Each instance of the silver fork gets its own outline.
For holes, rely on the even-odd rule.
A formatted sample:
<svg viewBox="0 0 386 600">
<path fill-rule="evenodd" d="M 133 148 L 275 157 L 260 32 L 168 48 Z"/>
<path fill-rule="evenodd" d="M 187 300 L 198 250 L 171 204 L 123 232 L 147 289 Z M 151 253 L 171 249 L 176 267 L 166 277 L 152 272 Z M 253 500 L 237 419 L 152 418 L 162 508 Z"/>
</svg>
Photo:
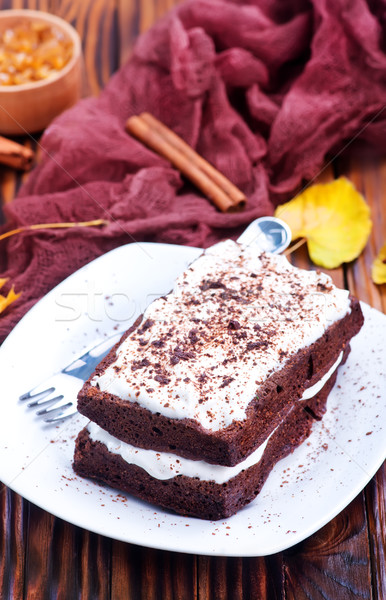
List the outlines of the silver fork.
<svg viewBox="0 0 386 600">
<path fill-rule="evenodd" d="M 46 423 L 53 423 L 67 418 L 77 413 L 76 404 L 77 395 L 84 381 L 86 381 L 97 365 L 120 338 L 124 332 L 120 331 L 98 343 L 61 370 L 39 384 L 26 393 L 21 395 L 19 400 L 23 402 L 28 401 L 27 407 L 36 410 L 36 415 L 42 418 Z M 56 390 L 60 390 L 59 395 Z"/>
</svg>

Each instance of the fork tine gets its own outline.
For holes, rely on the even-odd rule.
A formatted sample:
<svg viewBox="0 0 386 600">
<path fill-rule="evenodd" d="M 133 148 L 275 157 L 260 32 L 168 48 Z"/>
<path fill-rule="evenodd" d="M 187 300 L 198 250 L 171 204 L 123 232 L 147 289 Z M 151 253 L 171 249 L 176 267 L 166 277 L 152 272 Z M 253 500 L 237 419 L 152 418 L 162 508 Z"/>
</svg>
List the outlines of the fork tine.
<svg viewBox="0 0 386 600">
<path fill-rule="evenodd" d="M 57 413 L 59 414 L 63 413 L 66 409 L 70 407 L 74 407 L 73 403 L 71 402 L 67 402 L 67 403 L 58 407 L 46 408 L 40 410 L 36 412 L 36 415 L 41 416 L 52 415 Z"/>
<path fill-rule="evenodd" d="M 55 373 L 47 379 L 19 397 L 19 401 L 29 401 L 26 407 L 39 410 L 34 415 L 42 417 L 48 423 L 53 423 L 64 419 L 77 413 L 76 398 L 82 382 L 87 379 L 101 359 L 119 339 L 123 332 L 117 332 L 108 338 L 98 342 L 95 346 L 85 352 L 60 371 Z M 65 394 L 49 397 L 61 390 Z M 37 391 L 40 387 L 52 385 L 43 390 Z M 65 403 L 68 397 L 72 398 L 72 401 Z"/>
<path fill-rule="evenodd" d="M 30 399 L 40 397 L 42 398 L 55 391 L 55 387 L 51 387 L 34 394 L 30 394 L 32 393 L 28 392 L 20 396 L 18 400 L 23 401 Z"/>
<path fill-rule="evenodd" d="M 62 414 L 60 414 L 56 416 L 44 419 L 45 423 L 53 423 L 66 419 L 71 416 L 75 415 L 78 411 L 75 409 L 73 404 L 71 403 L 70 405 L 73 409 Z"/>
<path fill-rule="evenodd" d="M 36 400 L 27 404 L 28 407 L 30 408 L 43 406 L 53 404 L 51 403 L 56 403 L 63 399 L 64 396 L 62 394 L 57 396 L 44 400 L 44 398 Z"/>
</svg>

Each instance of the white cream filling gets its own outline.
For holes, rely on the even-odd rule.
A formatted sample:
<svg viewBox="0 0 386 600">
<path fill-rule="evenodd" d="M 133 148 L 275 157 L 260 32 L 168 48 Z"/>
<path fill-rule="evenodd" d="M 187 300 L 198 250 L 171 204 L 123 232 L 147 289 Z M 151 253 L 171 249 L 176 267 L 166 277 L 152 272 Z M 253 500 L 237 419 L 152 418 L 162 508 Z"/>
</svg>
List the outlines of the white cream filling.
<svg viewBox="0 0 386 600">
<path fill-rule="evenodd" d="M 246 418 L 246 411 L 260 384 L 273 372 L 281 369 L 292 355 L 319 339 L 331 324 L 343 318 L 351 310 L 347 291 L 337 289 L 326 274 L 294 268 L 283 255 L 261 255 L 252 247 L 243 247 L 229 240 L 211 247 L 178 278 L 172 293 L 153 302 L 145 311 L 143 322 L 153 321 L 152 327 L 142 333 L 135 332 L 126 338 L 117 351 L 117 358 L 102 375 L 93 377 L 92 384 L 127 401 L 135 401 L 148 410 L 175 419 L 192 418 L 209 431 L 217 431 Z M 202 283 L 209 280 L 219 281 L 235 296 L 240 295 L 242 301 L 221 298 L 223 290 L 212 288 L 202 290 Z M 171 364 L 171 357 L 177 347 L 193 351 L 193 357 Z M 268 339 L 269 343 L 249 352 L 247 346 L 259 339 Z M 189 336 L 196 328 L 199 340 L 198 344 L 190 344 Z M 228 324 L 232 321 L 240 325 L 240 331 L 229 331 Z M 247 337 L 233 343 L 240 332 Z M 167 374 L 164 379 L 160 378 L 158 369 Z"/>
<path fill-rule="evenodd" d="M 214 481 L 219 484 L 225 483 L 246 469 L 258 463 L 262 457 L 270 438 L 276 429 L 266 439 L 256 450 L 240 463 L 232 467 L 211 464 L 201 460 L 193 460 L 181 457 L 174 454 L 139 448 L 119 440 L 105 431 L 92 421 L 86 426 L 92 440 L 100 442 L 106 446 L 109 452 L 120 455 L 128 464 L 132 464 L 142 468 L 152 477 L 161 480 L 166 480 L 181 475 L 206 481 Z"/>
<path fill-rule="evenodd" d="M 310 387 L 305 390 L 300 400 L 307 400 L 313 397 L 320 391 L 331 376 L 339 366 L 343 358 L 343 350 L 336 361 L 330 369 L 317 383 Z"/>
</svg>

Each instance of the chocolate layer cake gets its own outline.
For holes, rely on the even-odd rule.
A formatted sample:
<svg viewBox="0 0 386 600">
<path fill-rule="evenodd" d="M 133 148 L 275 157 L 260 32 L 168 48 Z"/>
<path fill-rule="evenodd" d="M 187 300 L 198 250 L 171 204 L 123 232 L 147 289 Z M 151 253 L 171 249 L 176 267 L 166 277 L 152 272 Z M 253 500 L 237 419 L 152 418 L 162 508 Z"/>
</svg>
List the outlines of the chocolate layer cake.
<svg viewBox="0 0 386 600">
<path fill-rule="evenodd" d="M 172 292 L 152 303 L 84 385 L 78 397 L 78 409 L 94 422 L 78 436 L 74 467 L 79 474 L 93 477 L 178 512 L 208 518 L 219 518 L 232 514 L 255 496 L 275 463 L 302 442 L 309 433 L 313 416 L 321 416 L 337 369 L 347 354 L 351 337 L 359 331 L 363 321 L 359 303 L 343 290 L 338 290 L 325 274 L 296 269 L 282 256 L 256 254 L 256 250 L 227 241 L 209 249 L 179 277 Z M 204 464 L 208 478 L 199 476 L 193 468 Z M 216 483 L 215 471 L 227 472 L 226 479 Z M 188 465 L 186 474 L 172 470 L 182 463 Z M 151 465 L 166 464 L 166 477 Z M 133 465 L 133 457 L 141 457 L 144 450 L 147 460 Z M 113 450 L 124 448 L 122 456 Z"/>
</svg>

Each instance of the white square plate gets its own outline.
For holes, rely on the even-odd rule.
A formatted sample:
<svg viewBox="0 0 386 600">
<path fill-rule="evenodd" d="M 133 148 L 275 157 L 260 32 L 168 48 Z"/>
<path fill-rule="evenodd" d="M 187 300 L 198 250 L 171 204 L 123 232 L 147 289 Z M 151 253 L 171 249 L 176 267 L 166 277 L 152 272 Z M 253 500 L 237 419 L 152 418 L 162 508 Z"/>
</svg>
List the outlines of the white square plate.
<svg viewBox="0 0 386 600">
<path fill-rule="evenodd" d="M 339 513 L 365 486 L 385 459 L 386 451 L 386 317 L 363 303 L 365 323 L 361 331 L 352 341 L 352 351 L 345 365 L 339 371 L 337 383 L 328 400 L 328 410 L 322 422 L 315 422 L 310 438 L 291 455 L 277 464 L 258 497 L 236 515 L 224 521 L 213 522 L 179 516 L 76 476 L 71 468 L 75 436 L 87 421 L 78 414 L 57 426 L 46 426 L 19 400 L 19 396 L 65 366 L 104 336 L 112 334 L 116 328 L 126 329 L 153 299 L 168 292 L 172 288 L 174 280 L 202 250 L 195 248 L 160 244 L 144 243 L 122 246 L 98 258 L 69 277 L 38 302 L 14 329 L 0 349 L 0 362 L 2 389 L 0 401 L 0 479 L 8 486 L 35 504 L 65 520 L 100 534 L 131 543 L 180 552 L 228 556 L 254 556 L 271 554 L 292 546 L 312 534 Z M 74 395 L 77 390 L 67 390 Z"/>
</svg>

